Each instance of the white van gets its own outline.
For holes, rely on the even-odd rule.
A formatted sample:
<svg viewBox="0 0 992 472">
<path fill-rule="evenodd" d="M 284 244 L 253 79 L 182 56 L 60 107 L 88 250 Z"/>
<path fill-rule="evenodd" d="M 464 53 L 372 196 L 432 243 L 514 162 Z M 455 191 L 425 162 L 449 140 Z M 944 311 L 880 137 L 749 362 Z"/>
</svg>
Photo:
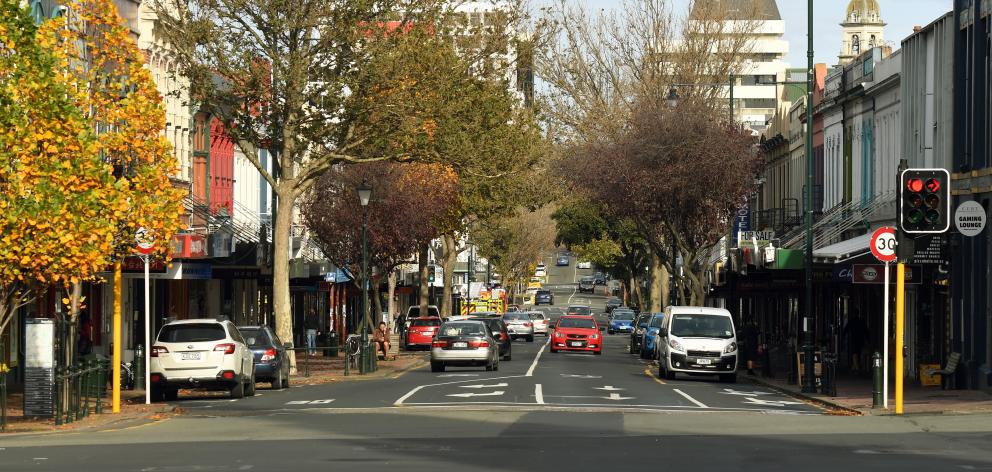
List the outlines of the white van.
<svg viewBox="0 0 992 472">
<path fill-rule="evenodd" d="M 731 314 L 725 309 L 701 307 L 668 307 L 657 339 L 659 358 L 659 376 L 672 381 L 679 372 L 691 375 L 719 375 L 720 380 L 726 382 L 736 382 L 738 359 L 738 345 L 736 341 L 736 333 Z"/>
</svg>

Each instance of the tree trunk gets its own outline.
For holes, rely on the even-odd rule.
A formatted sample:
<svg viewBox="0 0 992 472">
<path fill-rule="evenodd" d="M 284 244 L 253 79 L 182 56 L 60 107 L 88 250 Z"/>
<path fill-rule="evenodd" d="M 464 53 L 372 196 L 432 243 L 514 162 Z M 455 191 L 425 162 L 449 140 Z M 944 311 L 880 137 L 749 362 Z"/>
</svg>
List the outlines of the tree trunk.
<svg viewBox="0 0 992 472">
<path fill-rule="evenodd" d="M 698 271 L 685 271 L 690 280 L 688 290 L 690 298 L 690 306 L 702 306 L 705 304 L 707 292 L 707 288 L 704 282 L 705 280 L 705 268 Z"/>
<path fill-rule="evenodd" d="M 661 312 L 669 302 L 669 274 L 667 268 L 662 262 L 661 258 L 652 250 L 651 255 L 651 312 L 656 313 Z"/>
<path fill-rule="evenodd" d="M 429 298 L 428 300 L 429 290 L 428 275 L 429 243 L 424 243 L 420 245 L 418 257 L 419 273 L 419 303 L 421 316 L 427 316 L 428 312 Z"/>
<path fill-rule="evenodd" d="M 396 270 L 394 269 L 389 272 L 387 279 L 387 297 L 388 295 L 387 305 L 389 321 L 389 328 L 392 329 L 392 325 L 397 315 L 397 304 L 395 298 L 395 291 L 397 280 Z"/>
<path fill-rule="evenodd" d="M 443 251 L 442 266 L 442 277 L 443 283 L 442 298 L 440 308 L 442 317 L 448 317 L 452 316 L 453 302 L 452 304 L 454 272 L 458 254 L 457 247 L 457 242 L 454 235 L 447 234 L 442 236 Z"/>
<path fill-rule="evenodd" d="M 646 308 L 644 305 L 644 299 L 639 282 L 635 277 L 631 277 L 631 283 L 636 300 L 636 303 L 640 310 L 644 310 Z"/>
<path fill-rule="evenodd" d="M 295 341 L 292 316 L 289 283 L 290 243 L 295 198 L 291 192 L 277 192 L 279 202 L 273 232 L 274 238 L 273 273 L 273 305 L 276 334 L 282 340 L 291 340 Z M 288 351 L 292 375 L 296 373 L 296 363 L 294 350 Z"/>
</svg>

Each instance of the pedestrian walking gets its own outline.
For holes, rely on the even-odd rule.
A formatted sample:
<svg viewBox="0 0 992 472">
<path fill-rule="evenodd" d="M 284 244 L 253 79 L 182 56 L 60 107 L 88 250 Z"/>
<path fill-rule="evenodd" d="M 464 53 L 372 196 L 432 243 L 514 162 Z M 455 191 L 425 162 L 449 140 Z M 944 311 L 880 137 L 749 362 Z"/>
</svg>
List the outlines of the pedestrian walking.
<svg viewBox="0 0 992 472">
<path fill-rule="evenodd" d="M 316 353 L 316 340 L 318 335 L 319 323 L 316 312 L 315 310 L 311 309 L 307 312 L 304 322 L 306 335 L 306 342 L 309 356 L 314 356 Z"/>
<path fill-rule="evenodd" d="M 851 317 L 844 329 L 844 333 L 848 338 L 848 348 L 851 358 L 851 373 L 858 373 L 862 371 L 862 357 L 865 344 L 868 338 L 868 328 L 859 311 L 856 309 L 852 311 Z"/>
<path fill-rule="evenodd" d="M 753 366 L 759 359 L 758 353 L 759 345 L 759 331 L 756 323 L 751 319 L 743 328 L 742 333 L 742 338 L 747 370 L 749 375 L 754 375 Z"/>
</svg>

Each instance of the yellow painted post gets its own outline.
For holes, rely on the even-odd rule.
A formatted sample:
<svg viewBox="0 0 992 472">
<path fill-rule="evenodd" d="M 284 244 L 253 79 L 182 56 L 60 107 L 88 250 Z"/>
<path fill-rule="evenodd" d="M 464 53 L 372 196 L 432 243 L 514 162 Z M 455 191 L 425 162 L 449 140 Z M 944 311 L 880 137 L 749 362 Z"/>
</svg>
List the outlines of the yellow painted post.
<svg viewBox="0 0 992 472">
<path fill-rule="evenodd" d="M 112 413 L 120 413 L 121 359 L 121 341 L 122 315 L 121 286 L 122 282 L 121 265 L 119 258 L 114 264 L 113 296 L 114 294 L 113 331 L 112 376 Z"/>
<path fill-rule="evenodd" d="M 895 377 L 894 387 L 895 403 L 895 411 L 897 415 L 903 414 L 903 397 L 904 363 L 903 353 L 904 339 L 905 301 L 905 263 L 897 263 L 896 285 L 896 296 L 895 317 L 896 321 L 895 332 L 895 351 L 894 355 L 895 361 L 894 371 Z"/>
</svg>

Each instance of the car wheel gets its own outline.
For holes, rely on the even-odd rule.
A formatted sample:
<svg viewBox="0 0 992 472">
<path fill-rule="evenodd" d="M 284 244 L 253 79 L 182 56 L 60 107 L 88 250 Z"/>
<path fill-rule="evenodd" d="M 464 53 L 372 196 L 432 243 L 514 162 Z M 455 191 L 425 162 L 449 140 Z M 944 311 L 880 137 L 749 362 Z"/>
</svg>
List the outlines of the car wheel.
<svg viewBox="0 0 992 472">
<path fill-rule="evenodd" d="M 445 371 L 445 367 L 443 363 L 435 362 L 431 362 L 431 371 L 434 372 L 443 372 Z"/>
<path fill-rule="evenodd" d="M 721 382 L 728 383 L 736 383 L 737 379 L 737 375 L 738 374 L 735 373 L 731 374 L 721 374 L 719 377 Z"/>
<path fill-rule="evenodd" d="M 245 385 L 243 382 L 239 382 L 231 388 L 230 393 L 230 397 L 234 399 L 239 399 L 244 398 L 245 394 Z"/>
<path fill-rule="evenodd" d="M 248 381 L 248 387 L 245 391 L 245 397 L 255 397 L 255 387 L 259 384 L 255 380 L 255 372 L 251 372 L 251 377 Z"/>
<path fill-rule="evenodd" d="M 528 336 L 527 335 L 526 341 L 529 342 L 534 342 L 534 336 L 532 335 Z"/>
<path fill-rule="evenodd" d="M 509 361 L 513 360 L 512 359 L 512 353 L 508 353 L 507 355 L 503 356 L 502 360 Z"/>
<path fill-rule="evenodd" d="M 271 382 L 271 389 L 276 390 L 281 389 L 283 384 L 283 376 L 281 368 L 280 368 L 275 378 Z"/>
<path fill-rule="evenodd" d="M 498 357 L 493 365 L 493 371 L 498 371 L 499 369 L 499 360 Z"/>
<path fill-rule="evenodd" d="M 594 355 L 602 355 L 602 350 L 598 350 L 600 351 L 594 351 Z"/>
<path fill-rule="evenodd" d="M 664 371 L 664 379 L 672 381 L 676 379 L 676 372 L 675 372 L 666 366 L 666 367 Z M 663 364 L 667 364 L 667 362 L 663 362 Z"/>
</svg>

